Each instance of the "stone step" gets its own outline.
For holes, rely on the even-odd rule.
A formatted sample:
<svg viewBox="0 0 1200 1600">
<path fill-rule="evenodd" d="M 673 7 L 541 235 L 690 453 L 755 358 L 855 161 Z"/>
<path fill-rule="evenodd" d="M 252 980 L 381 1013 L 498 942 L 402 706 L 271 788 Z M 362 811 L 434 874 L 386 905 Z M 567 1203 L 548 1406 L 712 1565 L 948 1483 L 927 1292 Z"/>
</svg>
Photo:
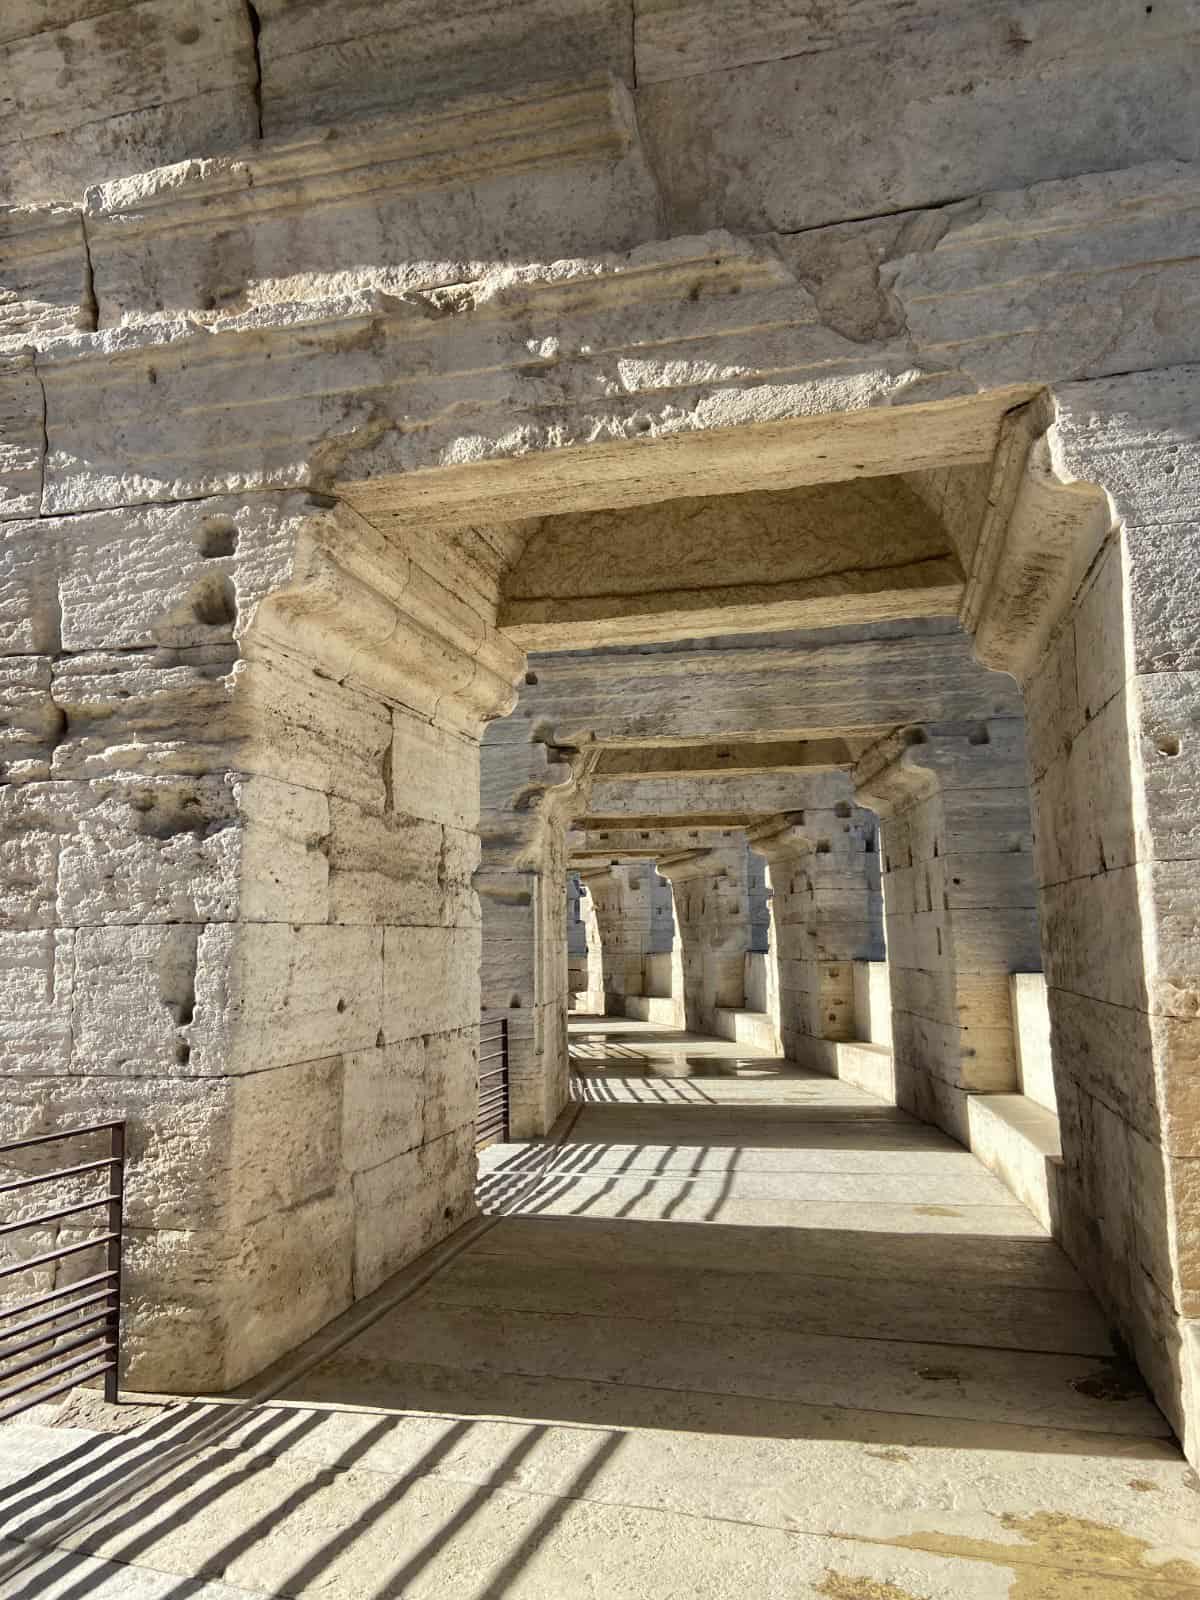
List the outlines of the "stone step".
<svg viewBox="0 0 1200 1600">
<path fill-rule="evenodd" d="M 629 1018 L 670 1027 L 677 1026 L 676 1001 L 670 997 L 646 996 L 625 996 L 625 1015 Z"/>
<path fill-rule="evenodd" d="M 1057 1181 L 1062 1162 L 1058 1117 L 1027 1096 L 1014 1094 L 970 1095 L 968 1102 L 970 1144 L 972 1152 L 1049 1231 L 1057 1208 Z"/>
<path fill-rule="evenodd" d="M 806 1038 L 800 1041 L 803 1064 L 859 1088 L 889 1104 L 895 1104 L 895 1079 L 893 1055 L 891 1046 L 863 1041 L 840 1041 Z"/>
<path fill-rule="evenodd" d="M 730 1008 L 716 1008 L 714 1015 L 714 1030 L 719 1037 L 731 1040 L 739 1044 L 763 1050 L 769 1054 L 778 1055 L 782 1053 L 782 1046 L 778 1032 L 769 1015 L 764 1012 Z"/>
</svg>

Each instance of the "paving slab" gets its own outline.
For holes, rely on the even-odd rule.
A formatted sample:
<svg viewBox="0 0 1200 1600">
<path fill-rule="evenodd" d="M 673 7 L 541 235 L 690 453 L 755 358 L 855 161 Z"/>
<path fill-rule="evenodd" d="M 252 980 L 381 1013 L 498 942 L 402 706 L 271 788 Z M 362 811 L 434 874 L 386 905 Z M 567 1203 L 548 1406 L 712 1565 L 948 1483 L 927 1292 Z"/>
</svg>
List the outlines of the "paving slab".
<svg viewBox="0 0 1200 1600">
<path fill-rule="evenodd" d="M 1102 1316 L 1064 1255 L 1031 1214 L 952 1141 L 847 1085 L 738 1055 L 731 1074 L 661 1076 L 673 1052 L 719 1061 L 730 1042 L 684 1039 L 644 1024 L 656 1056 L 646 1073 L 579 1080 L 580 1112 L 563 1145 L 493 1146 L 481 1163 L 482 1222 L 441 1253 L 437 1270 L 378 1293 L 373 1322 L 351 1313 L 312 1343 L 315 1361 L 268 1403 L 193 1400 L 122 1436 L 78 1429 L 0 1427 L 0 1600 L 215 1600 L 320 1595 L 322 1600 L 574 1600 L 574 1596 L 720 1600 L 741 1592 L 775 1600 L 1200 1600 L 1200 1486 L 1138 1378 L 1114 1353 Z M 634 1042 L 638 1024 L 619 1022 L 612 1036 Z"/>
</svg>

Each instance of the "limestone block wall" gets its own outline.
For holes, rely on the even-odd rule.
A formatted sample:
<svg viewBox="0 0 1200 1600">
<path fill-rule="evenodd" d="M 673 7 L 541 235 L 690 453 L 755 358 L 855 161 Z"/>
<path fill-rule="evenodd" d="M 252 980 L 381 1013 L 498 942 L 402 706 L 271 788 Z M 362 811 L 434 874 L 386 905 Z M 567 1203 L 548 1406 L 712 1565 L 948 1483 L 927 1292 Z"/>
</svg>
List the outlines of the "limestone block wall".
<svg viewBox="0 0 1200 1600">
<path fill-rule="evenodd" d="M 1200 746 L 1195 568 L 1198 543 L 1194 489 L 1200 467 L 1194 400 L 1197 373 L 1189 370 L 1068 387 L 1059 396 L 1054 469 L 1067 483 L 1102 484 L 1108 493 L 1100 544 L 1025 685 L 1029 722 L 1035 849 L 1063 1160 L 1059 1189 L 1061 1238 L 1128 1341 L 1194 1459 L 1200 1415 L 1200 1189 L 1200 1076 L 1200 945 L 1197 940 L 1196 877 L 1200 840 Z"/>
<path fill-rule="evenodd" d="M 898 743 L 863 758 L 857 773 L 859 799 L 881 812 L 882 872 L 898 1104 L 969 1142 L 965 1099 L 970 1092 L 1009 1092 L 1018 1085 L 1009 995 L 1010 973 L 1038 970 L 1041 963 L 1023 721 L 994 719 L 969 728 L 911 729 Z"/>
<path fill-rule="evenodd" d="M 0 739 L 0 1037 L 3 1041 L 0 1137 L 12 1139 L 109 1116 L 129 1119 L 126 1382 L 134 1388 L 222 1388 L 251 1376 L 471 1214 L 479 977 L 477 709 L 420 676 L 407 656 L 415 568 L 350 514 L 298 492 L 0 524 L 6 561 L 0 594 L 4 719 Z"/>
<path fill-rule="evenodd" d="M 3 76 L 16 87 L 0 121 L 7 200 L 44 199 L 150 166 L 220 153 L 257 137 L 296 136 L 311 126 L 391 113 L 414 115 L 493 91 L 527 99 L 548 97 L 565 83 L 615 79 L 624 87 L 664 194 L 665 221 L 676 234 L 716 227 L 794 232 L 846 218 L 877 217 L 994 188 L 1197 153 L 1188 64 L 1194 46 L 1195 18 L 1172 6 L 1099 0 L 1085 13 L 1045 1 L 1025 7 L 1017 24 L 1002 5 L 968 0 L 872 0 L 822 20 L 804 7 L 776 8 L 766 18 L 750 0 L 680 0 L 649 6 L 622 0 L 522 0 L 497 8 L 469 0 L 314 0 L 300 7 L 289 0 L 137 0 L 11 0 L 0 26 Z M 904 105 L 903 121 L 882 138 L 874 107 Z M 807 177 L 796 175 L 794 152 L 806 150 Z"/>
</svg>

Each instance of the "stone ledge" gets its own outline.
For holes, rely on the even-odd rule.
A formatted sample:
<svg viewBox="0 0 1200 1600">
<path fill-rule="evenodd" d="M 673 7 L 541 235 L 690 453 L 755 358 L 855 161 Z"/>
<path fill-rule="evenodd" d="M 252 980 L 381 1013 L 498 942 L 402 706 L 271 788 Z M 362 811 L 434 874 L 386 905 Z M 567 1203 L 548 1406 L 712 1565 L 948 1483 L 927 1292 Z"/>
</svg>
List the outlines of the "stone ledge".
<svg viewBox="0 0 1200 1600">
<path fill-rule="evenodd" d="M 645 996 L 626 996 L 624 1001 L 625 1017 L 668 1027 L 679 1027 L 680 1023 L 677 1014 L 677 1003 L 672 997 Z"/>
<path fill-rule="evenodd" d="M 737 1043 L 763 1049 L 776 1056 L 782 1055 L 782 1045 L 779 1034 L 768 1013 L 743 1009 L 718 1007 L 715 1011 L 714 1031 L 718 1037 L 729 1039 Z"/>
<path fill-rule="evenodd" d="M 1024 1095 L 1012 1094 L 972 1095 L 967 1102 L 971 1151 L 1051 1233 L 1058 1208 L 1058 1176 L 1061 1165 L 1061 1146 L 1058 1117 Z"/>
</svg>

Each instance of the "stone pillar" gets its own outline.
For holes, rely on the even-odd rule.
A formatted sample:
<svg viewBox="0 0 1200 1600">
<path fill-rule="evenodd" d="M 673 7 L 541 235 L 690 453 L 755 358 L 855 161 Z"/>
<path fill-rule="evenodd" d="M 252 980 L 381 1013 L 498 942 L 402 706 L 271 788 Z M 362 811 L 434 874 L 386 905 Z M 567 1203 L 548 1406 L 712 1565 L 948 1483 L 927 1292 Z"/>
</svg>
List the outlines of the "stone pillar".
<svg viewBox="0 0 1200 1600">
<path fill-rule="evenodd" d="M 547 1133 L 567 1101 L 569 1078 L 566 1020 L 568 1002 L 565 816 L 574 788 L 573 769 L 538 742 L 512 740 L 512 726 L 496 722 L 484 738 L 481 755 L 482 861 L 474 879 L 482 909 L 481 1008 L 485 1020 L 507 1017 L 509 1044 L 509 1124 L 513 1138 L 534 1138 Z"/>
<path fill-rule="evenodd" d="M 284 1353 L 472 1214 L 480 911 L 470 883 L 478 852 L 478 742 L 483 720 L 508 708 L 521 657 L 493 630 L 482 601 L 453 603 L 401 536 L 386 537 L 329 500 L 288 493 L 212 499 L 4 525 L 3 660 L 0 1006 L 5 1070 L 0 1088 L 0 1138 L 14 1139 L 111 1116 L 128 1118 L 126 1385 L 143 1389 L 226 1389 Z"/>
<path fill-rule="evenodd" d="M 1016 1092 L 1017 1074 L 1009 995 L 1010 973 L 1040 970 L 1040 956 L 1023 720 L 1011 717 L 968 726 L 938 725 L 911 728 L 866 753 L 855 772 L 859 800 L 880 814 L 883 886 L 897 1102 L 969 1144 L 966 1099 L 973 1092 Z"/>
<path fill-rule="evenodd" d="M 985 662 L 1014 672 L 1023 682 L 1029 726 L 1035 849 L 1063 1160 L 1057 1233 L 1136 1357 L 1193 1461 L 1200 1459 L 1200 745 L 1200 646 L 1197 395 L 1200 369 L 1183 368 L 1062 387 L 1050 430 L 1033 444 L 1003 546 L 978 581 L 977 645 Z"/>
<path fill-rule="evenodd" d="M 744 1004 L 745 955 L 750 946 L 750 924 L 748 853 L 743 835 L 728 844 L 659 858 L 658 873 L 672 884 L 684 1003 L 684 1025 L 689 1031 L 714 1034 L 717 1008 L 741 1008 Z"/>
<path fill-rule="evenodd" d="M 592 1015 L 602 1015 L 604 1007 L 603 968 L 603 954 L 600 933 L 593 899 L 587 885 L 580 879 L 580 912 L 586 945 L 586 984 L 582 994 L 581 1009 Z"/>
<path fill-rule="evenodd" d="M 640 997 L 645 992 L 645 960 L 652 947 L 655 872 L 651 862 L 643 861 L 586 869 L 579 874 L 591 894 L 600 942 L 605 1009 L 608 1015 L 624 1016 L 626 997 Z"/>
<path fill-rule="evenodd" d="M 786 1057 L 821 1070 L 833 1070 L 826 1042 L 854 1038 L 854 962 L 881 959 L 882 942 L 875 818 L 844 800 L 831 807 L 790 813 L 750 832 L 750 849 L 767 861 L 771 892 L 771 916 L 779 983 L 780 1030 Z"/>
<path fill-rule="evenodd" d="M 568 1000 L 570 1006 L 576 1005 L 578 996 L 586 994 L 588 987 L 588 945 L 587 930 L 582 909 L 583 887 L 576 872 L 568 872 L 566 887 L 566 927 Z"/>
</svg>

